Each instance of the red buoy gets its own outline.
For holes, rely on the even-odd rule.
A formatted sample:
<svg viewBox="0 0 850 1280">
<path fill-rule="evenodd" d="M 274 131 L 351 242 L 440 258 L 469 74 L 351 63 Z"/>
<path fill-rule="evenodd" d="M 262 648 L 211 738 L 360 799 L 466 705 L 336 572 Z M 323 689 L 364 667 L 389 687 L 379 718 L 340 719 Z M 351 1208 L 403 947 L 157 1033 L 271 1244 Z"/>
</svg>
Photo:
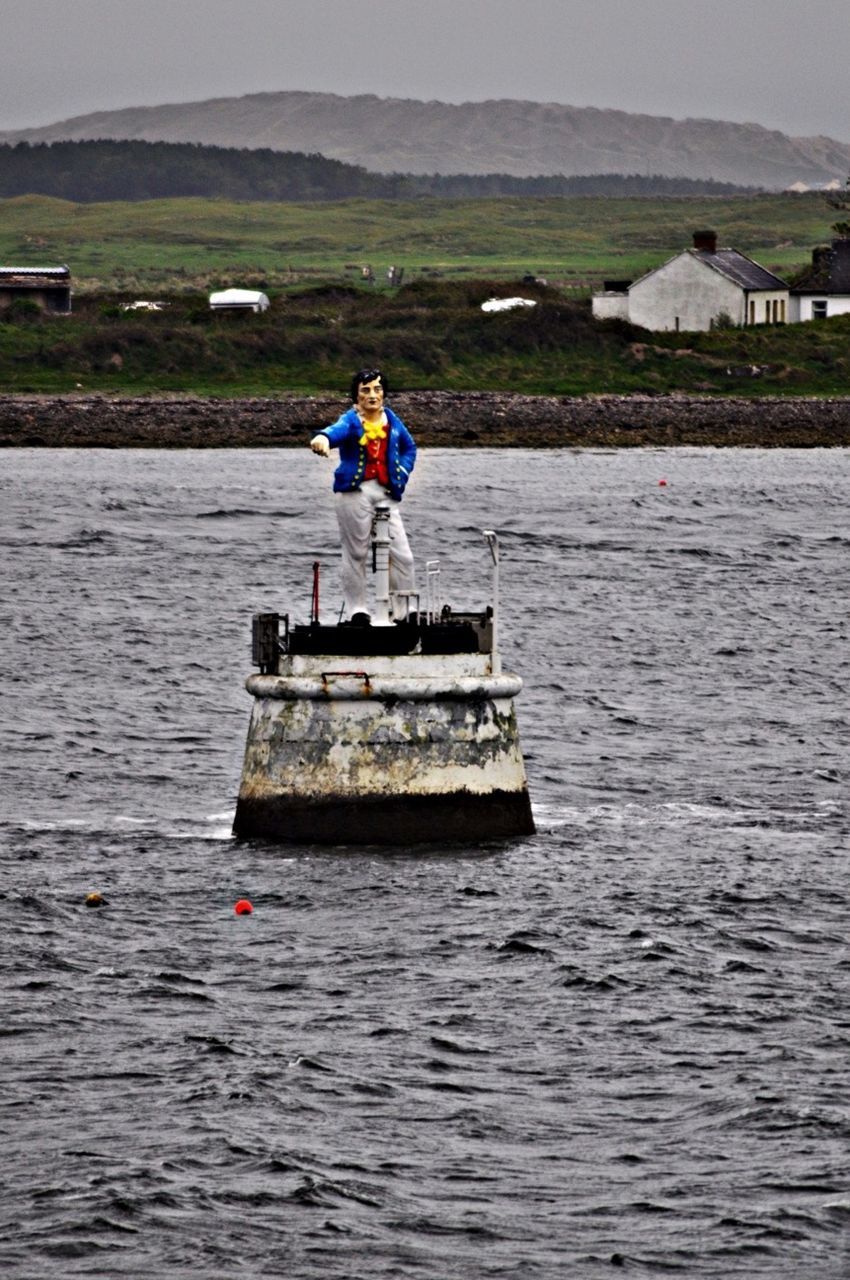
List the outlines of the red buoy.
<svg viewBox="0 0 850 1280">
<path fill-rule="evenodd" d="M 252 903 L 248 900 L 243 898 L 239 900 L 235 903 L 234 910 L 237 915 L 251 914 L 253 911 Z"/>
<path fill-rule="evenodd" d="M 667 485 L 667 481 L 665 478 L 661 478 L 658 482 L 659 487 L 663 487 Z"/>
</svg>

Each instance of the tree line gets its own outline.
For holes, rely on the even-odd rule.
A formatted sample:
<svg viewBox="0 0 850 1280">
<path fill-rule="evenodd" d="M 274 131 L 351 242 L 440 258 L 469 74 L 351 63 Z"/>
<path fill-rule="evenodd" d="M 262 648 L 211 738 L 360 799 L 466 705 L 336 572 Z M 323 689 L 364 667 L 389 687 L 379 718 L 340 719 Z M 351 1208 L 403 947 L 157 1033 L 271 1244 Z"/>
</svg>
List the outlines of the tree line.
<svg viewBox="0 0 850 1280">
<path fill-rule="evenodd" d="M 651 175 L 604 174 L 587 176 L 545 175 L 524 178 L 507 174 L 463 175 L 374 174 L 365 168 L 315 154 L 231 148 L 188 143 L 96 140 L 37 143 L 0 144 L 0 198 L 39 194 L 81 203 L 195 197 L 253 201 L 332 201 L 360 197 L 375 199 L 470 198 L 509 196 L 693 196 L 742 194 L 751 190 L 726 183 Z"/>
</svg>

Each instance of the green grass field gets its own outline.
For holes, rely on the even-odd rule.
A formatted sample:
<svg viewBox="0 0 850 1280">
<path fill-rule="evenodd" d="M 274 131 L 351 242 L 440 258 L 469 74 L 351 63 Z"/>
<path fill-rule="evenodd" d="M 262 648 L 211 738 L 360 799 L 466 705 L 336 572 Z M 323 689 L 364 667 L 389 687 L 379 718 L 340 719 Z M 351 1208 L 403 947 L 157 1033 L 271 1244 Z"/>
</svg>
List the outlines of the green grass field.
<svg viewBox="0 0 850 1280">
<path fill-rule="evenodd" d="M 75 282 L 74 313 L 66 317 L 41 316 L 27 303 L 0 314 L 0 390 L 27 392 L 107 391 L 133 393 L 177 391 L 224 396 L 339 390 L 355 366 L 375 360 L 392 368 L 396 387 L 506 390 L 552 394 L 648 391 L 749 394 L 846 394 L 850 385 L 850 317 L 824 323 L 695 334 L 647 334 L 621 322 L 597 323 L 591 319 L 588 294 L 604 278 L 633 278 L 690 244 L 693 230 L 712 226 L 723 244 L 733 245 L 784 276 L 810 260 L 812 246 L 828 241 L 834 214 L 818 195 L 721 198 L 613 199 L 575 198 L 280 204 L 182 200 L 80 206 L 37 196 L 0 202 L 0 264 L 21 265 L 69 263 Z M 208 309 L 207 290 L 232 284 L 261 287 L 274 303 L 265 315 L 212 315 Z M 490 293 L 509 294 L 521 288 L 539 298 L 535 311 L 485 317 L 479 305 Z M 160 314 L 123 313 L 120 301 L 140 297 L 168 299 L 168 309 Z M 389 263 L 405 269 L 404 288 L 390 290 L 384 277 Z M 377 287 L 362 283 L 359 269 L 368 262 L 376 273 Z M 527 275 L 547 278 L 548 286 L 519 283 Z"/>
<path fill-rule="evenodd" d="M 368 263 L 382 282 L 389 264 L 404 268 L 407 280 L 432 272 L 515 278 L 531 271 L 567 288 L 588 289 L 606 277 L 633 278 L 690 244 L 693 230 L 709 225 L 718 231 L 720 242 L 740 249 L 781 274 L 810 261 L 811 248 L 827 239 L 834 216 L 820 196 L 807 194 L 725 198 L 579 198 L 388 201 L 355 200 L 317 204 L 236 203 L 201 199 L 79 205 L 35 195 L 0 201 L 0 264 L 69 263 L 78 291 L 154 288 L 189 291 L 210 285 L 265 281 L 268 288 L 285 288 L 305 278 L 357 278 L 361 266 Z"/>
<path fill-rule="evenodd" d="M 26 302 L 0 314 L 0 389 L 10 392 L 102 391 L 135 394 L 175 391 L 222 396 L 320 392 L 345 388 L 352 369 L 370 362 L 386 366 L 397 389 L 511 390 L 531 394 L 573 395 L 602 392 L 682 392 L 744 395 L 791 394 L 822 395 L 846 394 L 850 385 L 850 316 L 809 324 L 722 330 L 697 334 L 649 334 L 620 321 L 595 322 L 587 300 L 568 299 L 556 286 L 522 285 L 523 292 L 537 296 L 536 308 L 488 315 L 479 306 L 494 291 L 504 296 L 516 291 L 517 282 L 467 277 L 453 280 L 416 280 L 398 290 L 376 291 L 344 284 L 303 285 L 277 297 L 275 305 L 264 314 L 216 314 L 209 311 L 205 294 L 171 296 L 167 310 L 157 313 L 121 312 L 118 297 L 92 294 L 79 298 L 72 316 L 48 317 Z"/>
</svg>

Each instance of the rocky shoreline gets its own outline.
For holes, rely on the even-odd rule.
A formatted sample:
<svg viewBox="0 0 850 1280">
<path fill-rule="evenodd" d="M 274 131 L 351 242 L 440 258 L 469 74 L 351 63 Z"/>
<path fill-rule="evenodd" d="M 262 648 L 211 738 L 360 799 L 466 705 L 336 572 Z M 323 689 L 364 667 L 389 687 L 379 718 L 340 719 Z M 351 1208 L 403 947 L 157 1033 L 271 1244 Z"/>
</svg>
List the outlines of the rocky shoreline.
<svg viewBox="0 0 850 1280">
<path fill-rule="evenodd" d="M 570 447 L 609 448 L 659 446 L 774 447 L 850 447 L 850 397 L 736 399 L 679 395 L 555 397 L 483 392 L 423 391 L 393 394 L 391 403 L 424 447 Z M 217 399 L 188 396 L 74 395 L 0 395 L 0 447 L 152 448 L 303 447 L 313 432 L 334 420 L 346 406 L 343 397 L 307 397 L 288 395 L 272 398 Z"/>
</svg>

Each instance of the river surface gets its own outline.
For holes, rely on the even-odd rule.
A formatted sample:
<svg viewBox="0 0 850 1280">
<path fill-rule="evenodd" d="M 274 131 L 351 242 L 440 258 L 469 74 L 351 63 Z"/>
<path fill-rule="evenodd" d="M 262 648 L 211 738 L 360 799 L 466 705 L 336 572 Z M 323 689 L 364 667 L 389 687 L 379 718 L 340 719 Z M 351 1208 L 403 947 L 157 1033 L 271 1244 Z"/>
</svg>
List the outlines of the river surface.
<svg viewBox="0 0 850 1280">
<path fill-rule="evenodd" d="M 249 712 L 250 614 L 271 608 L 308 620 L 313 559 L 322 561 L 322 619 L 333 620 L 339 593 L 329 463 L 303 451 L 3 451 L 0 475 L 0 861 L 0 1106 L 3 1158 L 0 1270 L 4 1277 L 279 1278 L 338 1280 L 705 1276 L 837 1280 L 850 1274 L 850 881 L 848 877 L 850 451 L 426 451 L 404 506 L 417 562 L 439 558 L 441 596 L 456 607 L 482 607 L 490 598 L 485 526 L 501 533 L 504 666 L 526 680 L 517 705 L 538 833 L 516 843 L 423 850 L 353 848 L 276 850 L 230 838 Z M 253 916 L 233 914 L 242 895 L 254 903 Z M 108 900 L 100 910 L 83 905 L 92 890 Z"/>
</svg>

